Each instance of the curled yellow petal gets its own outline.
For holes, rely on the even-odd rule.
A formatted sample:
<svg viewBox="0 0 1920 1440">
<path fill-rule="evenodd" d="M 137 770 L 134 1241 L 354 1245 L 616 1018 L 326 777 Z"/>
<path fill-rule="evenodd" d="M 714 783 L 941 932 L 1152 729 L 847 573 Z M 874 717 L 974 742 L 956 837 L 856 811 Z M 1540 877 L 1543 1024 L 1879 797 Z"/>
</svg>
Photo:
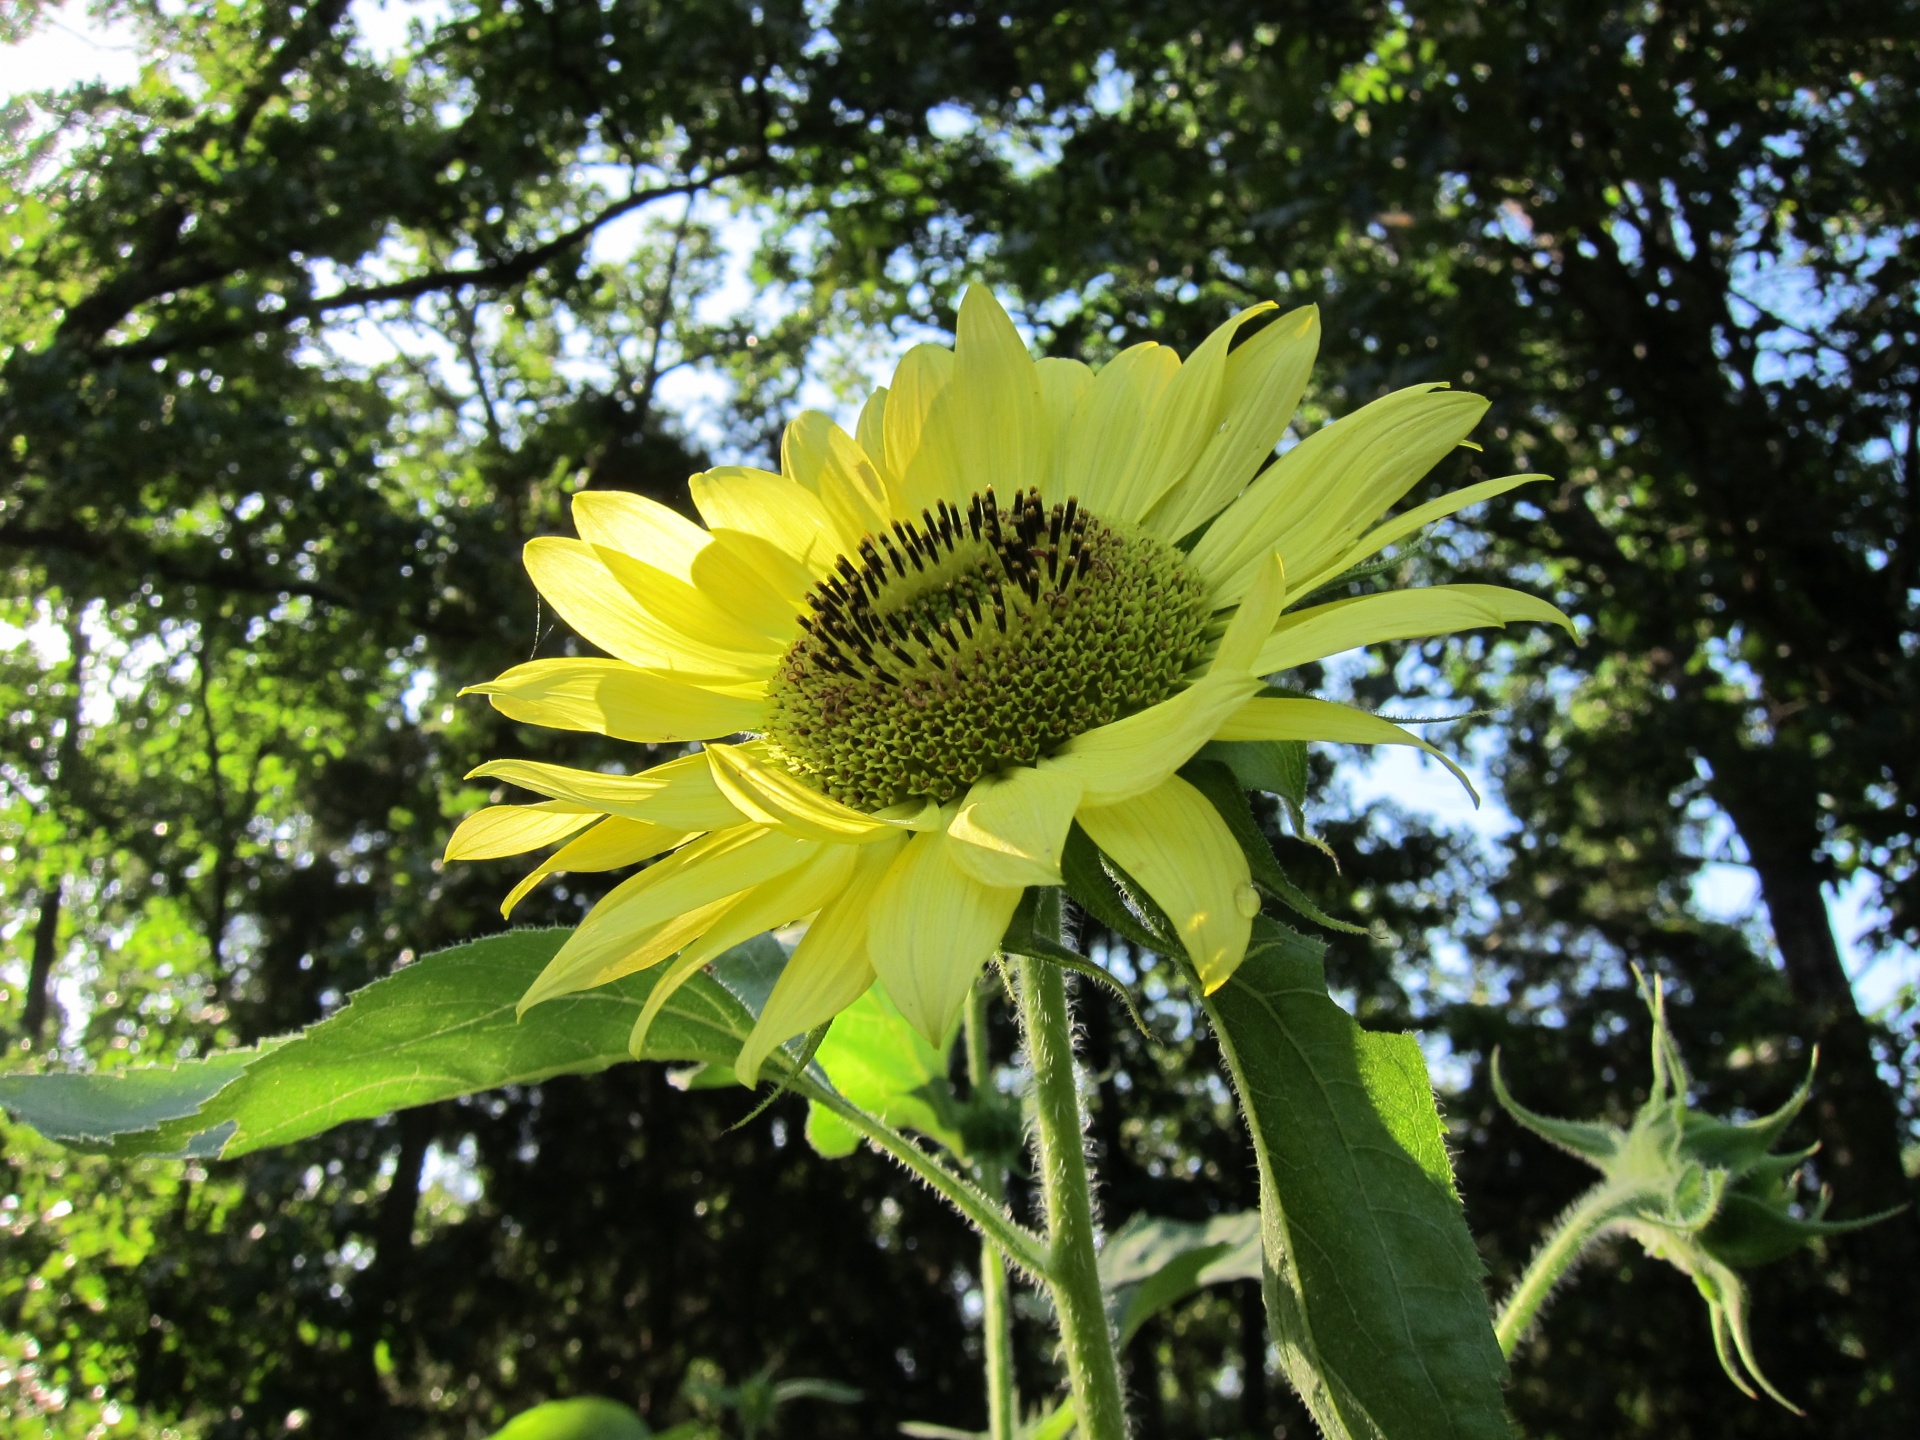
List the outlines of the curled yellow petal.
<svg viewBox="0 0 1920 1440">
<path fill-rule="evenodd" d="M 956 843 L 942 829 L 914 834 L 889 870 L 874 899 L 868 938 L 870 962 L 903 1015 L 932 1045 L 944 1044 L 980 969 L 996 949 L 1023 891 L 1017 886 L 1000 887 L 983 884 L 956 863 L 952 853 Z"/>
<path fill-rule="evenodd" d="M 690 831 L 720 830 L 742 825 L 747 819 L 719 790 L 703 754 L 682 757 L 633 776 L 614 775 L 525 760 L 502 760 L 485 763 L 470 772 L 467 778 L 496 778 L 557 800 L 570 801 L 606 813 Z"/>
<path fill-rule="evenodd" d="M 888 465 L 886 455 L 885 413 L 889 391 L 888 387 L 878 387 L 869 395 L 856 422 L 855 439 L 877 470 L 892 497 L 895 478 Z"/>
<path fill-rule="evenodd" d="M 894 515 L 883 477 L 859 444 L 833 421 L 819 412 L 807 411 L 786 426 L 782 442 L 782 471 L 816 494 L 844 540 L 855 544 L 861 536 L 882 531 Z"/>
<path fill-rule="evenodd" d="M 764 699 L 694 686 L 616 661 L 585 659 L 536 660 L 511 669 L 492 681 L 468 687 L 460 693 L 487 694 L 496 709 L 515 720 L 553 728 L 604 734 L 614 738 L 647 743 L 661 743 L 711 738 L 757 728 L 767 711 Z"/>
<path fill-rule="evenodd" d="M 689 944 L 650 993 L 629 1036 L 629 1052 L 641 1057 L 647 1033 L 668 999 L 692 973 L 741 942 L 816 911 L 844 889 L 854 867 L 854 852 L 846 847 L 827 846 L 804 863 L 755 886 L 730 907 L 699 939 Z"/>
<path fill-rule="evenodd" d="M 948 828 L 954 862 L 980 882 L 995 886 L 1060 885 L 1059 857 L 1084 789 L 1080 780 L 1064 770 L 1017 767 L 974 784 Z"/>
<path fill-rule="evenodd" d="M 694 559 L 710 542 L 710 537 L 698 525 L 659 502 L 641 495 L 623 491 L 591 490 L 576 493 L 571 503 L 572 518 L 583 543 L 613 549 L 684 581 L 690 581 Z"/>
<path fill-rule="evenodd" d="M 1069 498 L 1065 480 L 1064 463 L 1075 410 L 1094 380 L 1094 372 L 1082 362 L 1067 358 L 1048 357 L 1035 362 L 1035 374 L 1040 388 L 1042 408 L 1049 434 L 1048 448 L 1050 459 L 1042 487 L 1043 499 L 1048 508 Z"/>
<path fill-rule="evenodd" d="M 833 562 L 848 546 L 848 537 L 843 536 L 818 496 L 788 477 L 745 467 L 721 467 L 691 478 L 689 485 L 694 503 L 712 533 L 732 531 L 762 539 L 801 565 L 817 579 L 831 573 Z"/>
<path fill-rule="evenodd" d="M 547 999 L 603 983 L 665 957 L 655 938 L 657 928 L 693 913 L 719 904 L 806 862 L 818 852 L 820 845 L 755 826 L 744 826 L 693 842 L 620 884 L 597 904 L 529 988 L 519 1004 L 520 1012 Z"/>
<path fill-rule="evenodd" d="M 1528 473 L 1495 478 L 1453 491 L 1427 503 L 1396 515 L 1365 534 L 1348 549 L 1326 564 L 1318 574 L 1300 579 L 1300 591 L 1307 593 L 1331 580 L 1350 567 L 1371 557 L 1387 546 L 1461 510 L 1524 485 L 1548 481 L 1551 476 Z"/>
<path fill-rule="evenodd" d="M 898 365 L 887 393 L 882 420 L 885 469 L 895 485 L 903 488 L 921 446 L 921 434 L 936 398 L 951 380 L 954 361 L 953 352 L 943 347 L 923 343 L 910 349 Z"/>
<path fill-rule="evenodd" d="M 750 749 L 714 743 L 704 747 L 717 786 L 727 799 L 749 819 L 807 839 L 855 844 L 878 839 L 903 828 L 900 822 L 860 812 L 818 791 L 783 768 L 766 762 Z"/>
<path fill-rule="evenodd" d="M 762 655 L 736 652 L 769 648 L 769 640 L 730 626 L 718 632 L 682 623 L 681 616 L 655 608 L 652 597 L 627 584 L 618 566 L 631 573 L 658 575 L 661 593 L 686 584 L 616 552 L 603 553 L 585 542 L 545 536 L 527 543 L 523 563 L 541 594 L 580 636 L 622 661 L 696 683 L 706 681 L 727 684 L 771 674 L 778 647 Z"/>
<path fill-rule="evenodd" d="M 1246 857 L 1215 808 L 1199 791 L 1176 775 L 1154 788 L 1117 805 L 1083 810 L 1078 818 L 1092 840 L 1143 887 L 1176 928 L 1208 994 L 1222 985 L 1244 958 L 1252 922 L 1260 907 Z"/>
<path fill-rule="evenodd" d="M 1345 550 L 1472 429 L 1488 406 L 1483 397 L 1420 385 L 1391 394 L 1315 432 L 1270 467 L 1213 522 L 1190 555 L 1220 605 L 1238 599 L 1267 555 L 1279 551 L 1291 576 L 1312 576 Z"/>
<path fill-rule="evenodd" d="M 1146 517 L 1146 529 L 1171 542 L 1188 535 L 1242 492 L 1279 443 L 1304 394 L 1321 335 L 1317 307 L 1306 306 L 1277 318 L 1227 356 L 1217 424 L 1202 454 L 1179 485 L 1169 491 Z M 1235 321 L 1252 316 L 1249 310 Z"/>
<path fill-rule="evenodd" d="M 537 804 L 490 806 L 464 818 L 449 839 L 443 858 L 448 861 L 482 860 L 521 854 L 561 840 L 599 819 L 596 808 L 568 801 L 549 801 Z"/>
<path fill-rule="evenodd" d="M 1412 746 L 1440 761 L 1459 781 L 1478 805 L 1478 795 L 1464 771 L 1445 753 L 1391 721 L 1356 708 L 1316 699 L 1259 697 L 1247 701 L 1221 724 L 1214 738 L 1225 741 L 1266 740 L 1323 741 L 1366 744 L 1391 744 Z"/>
<path fill-rule="evenodd" d="M 1550 603 L 1502 586 L 1456 585 L 1394 590 L 1332 602 L 1286 615 L 1261 647 L 1254 667 L 1259 674 L 1270 674 L 1359 647 L 1396 640 L 1423 638 L 1472 628 L 1499 627 L 1513 621 L 1539 621 L 1571 627 L 1570 619 Z"/>
<path fill-rule="evenodd" d="M 690 832 L 609 815 L 586 832 L 555 851 L 515 885 L 502 902 L 501 915 L 506 919 L 525 896 L 550 875 L 572 872 L 590 873 L 622 868 L 645 861 L 685 841 Z"/>
<path fill-rule="evenodd" d="M 854 865 L 843 889 L 820 909 L 783 970 L 735 1062 L 736 1077 L 749 1086 L 756 1083 L 766 1056 L 785 1041 L 826 1022 L 863 995 L 875 979 L 867 944 L 870 907 L 874 896 L 906 841 L 906 836 L 892 836 L 852 852 Z"/>
<path fill-rule="evenodd" d="M 612 579 L 624 590 L 649 630 L 665 630 L 678 638 L 689 669 L 703 659 L 713 673 L 770 676 L 794 629 L 792 606 L 756 576 L 745 571 L 720 577 L 713 572 L 725 564 L 725 555 L 710 547 L 695 559 L 691 573 L 701 580 L 682 579 L 611 548 L 595 547 L 595 554 Z M 715 587 L 719 582 L 732 587 L 723 591 Z"/>
<path fill-rule="evenodd" d="M 1061 470 L 1063 493 L 1078 497 L 1085 508 L 1097 515 L 1125 518 L 1118 509 L 1135 490 L 1134 477 L 1152 443 L 1150 425 L 1161 395 L 1180 370 L 1178 356 L 1170 348 L 1148 342 L 1129 347 L 1099 371 L 1076 409 Z"/>
<path fill-rule="evenodd" d="M 1192 469 L 1222 422 L 1220 410 L 1229 346 L 1242 323 L 1275 307 L 1268 301 L 1242 311 L 1215 329 L 1179 367 L 1157 397 L 1151 411 L 1138 417 L 1137 446 L 1126 459 L 1124 471 L 1112 478 L 1108 513 L 1119 519 L 1138 522 Z"/>
<path fill-rule="evenodd" d="M 1264 642 L 1275 626 L 1287 593 L 1284 562 L 1276 553 L 1267 565 L 1258 568 L 1248 591 L 1233 615 L 1216 651 L 1209 673 L 1223 676 L 1271 673 L 1269 669 L 1261 669 L 1258 663 Z"/>
<path fill-rule="evenodd" d="M 959 307 L 953 375 L 937 413 L 957 430 L 952 445 L 965 470 L 960 477 L 965 491 L 979 490 L 990 483 L 1003 495 L 1042 487 L 1050 462 L 1050 435 L 1034 363 L 1016 328 L 986 285 L 969 286 Z M 965 502 L 965 493 L 944 495 L 951 502 Z"/>
<path fill-rule="evenodd" d="M 1064 772 L 1082 783 L 1087 805 L 1111 805 L 1158 786 L 1214 736 L 1219 724 L 1261 686 L 1251 675 L 1211 675 L 1164 702 L 1070 740 L 1052 758 L 1041 761 L 1039 768 Z"/>
</svg>

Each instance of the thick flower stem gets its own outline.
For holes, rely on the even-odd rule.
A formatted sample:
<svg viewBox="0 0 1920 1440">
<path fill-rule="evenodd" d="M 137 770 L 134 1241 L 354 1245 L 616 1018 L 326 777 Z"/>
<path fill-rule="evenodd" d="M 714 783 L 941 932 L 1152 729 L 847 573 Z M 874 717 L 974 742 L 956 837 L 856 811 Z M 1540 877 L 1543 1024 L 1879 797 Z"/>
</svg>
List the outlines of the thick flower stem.
<svg viewBox="0 0 1920 1440">
<path fill-rule="evenodd" d="M 993 1239 L 982 1236 L 980 1269 L 983 1301 L 983 1338 L 988 1406 L 988 1440 L 1016 1440 L 1018 1423 L 1017 1392 L 1013 1366 L 1010 1293 L 1005 1257 Z M 965 1018 L 966 1046 L 969 1082 L 977 1103 L 993 1083 L 987 1030 L 988 986 L 984 977 L 971 992 Z M 980 1157 L 976 1176 L 983 1192 L 994 1201 L 1005 1200 L 1005 1161 L 995 1152 Z"/>
<path fill-rule="evenodd" d="M 1126 1440 L 1127 1426 L 1119 1368 L 1098 1275 L 1092 1205 L 1072 1047 L 1071 1022 L 1060 968 L 1042 961 L 1023 959 L 1018 962 L 1020 1012 L 1029 1059 L 1033 1070 L 1038 1159 L 1052 1264 L 1049 1279 L 1081 1428 L 1085 1440 Z"/>
<path fill-rule="evenodd" d="M 1554 1288 L 1587 1248 L 1621 1215 L 1621 1195 L 1604 1184 L 1588 1192 L 1566 1210 L 1499 1311 L 1494 1329 L 1502 1354 L 1510 1358 Z"/>
</svg>

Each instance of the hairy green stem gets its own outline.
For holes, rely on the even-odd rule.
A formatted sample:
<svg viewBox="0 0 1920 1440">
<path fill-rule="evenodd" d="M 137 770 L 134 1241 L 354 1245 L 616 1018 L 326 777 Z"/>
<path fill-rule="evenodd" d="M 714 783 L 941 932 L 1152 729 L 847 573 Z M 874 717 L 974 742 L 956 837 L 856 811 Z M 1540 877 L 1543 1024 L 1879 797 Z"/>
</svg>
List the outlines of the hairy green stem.
<svg viewBox="0 0 1920 1440">
<path fill-rule="evenodd" d="M 988 1407 L 988 1440 L 1016 1440 L 1018 1423 L 1017 1391 L 1013 1366 L 1010 1293 L 1005 1258 L 996 1242 L 982 1235 L 980 1268 L 983 1303 L 983 1336 Z M 969 1084 L 976 1105 L 992 1088 L 992 1071 L 987 1029 L 989 985 L 984 976 L 971 991 L 965 1017 L 965 1038 Z M 1006 1172 L 1004 1158 L 995 1152 L 977 1157 L 977 1177 L 982 1190 L 991 1200 L 1004 1201 Z"/>
<path fill-rule="evenodd" d="M 990 1237 L 1008 1260 L 1042 1280 L 1050 1276 L 1051 1263 L 1046 1242 L 1009 1218 L 1003 1201 L 995 1201 L 967 1178 L 956 1173 L 909 1138 L 852 1103 L 812 1076 L 803 1076 L 795 1080 L 793 1089 L 828 1108 L 863 1136 L 937 1191 L 984 1235 Z"/>
<path fill-rule="evenodd" d="M 1052 1263 L 1049 1281 L 1084 1440 L 1126 1440 L 1127 1426 L 1119 1367 L 1098 1275 L 1092 1205 L 1072 1047 L 1072 1032 L 1061 969 L 1044 961 L 1022 959 L 1017 962 L 1020 1015 L 1033 1076 L 1037 1152 Z"/>
<path fill-rule="evenodd" d="M 1586 1193 L 1563 1213 L 1554 1231 L 1547 1238 L 1501 1308 L 1495 1327 L 1497 1340 L 1503 1355 L 1510 1358 L 1556 1285 L 1582 1254 L 1621 1214 L 1622 1196 L 1615 1190 L 1603 1184 Z"/>
</svg>

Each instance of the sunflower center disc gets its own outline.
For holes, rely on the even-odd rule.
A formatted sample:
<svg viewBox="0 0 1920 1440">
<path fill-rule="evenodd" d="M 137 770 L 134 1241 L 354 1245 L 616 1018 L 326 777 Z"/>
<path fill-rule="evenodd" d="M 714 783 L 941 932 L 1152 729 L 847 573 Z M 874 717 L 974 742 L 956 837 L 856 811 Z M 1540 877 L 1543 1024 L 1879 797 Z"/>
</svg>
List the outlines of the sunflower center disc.
<svg viewBox="0 0 1920 1440">
<path fill-rule="evenodd" d="M 983 775 L 1036 760 L 1066 740 L 1169 697 L 1202 651 L 1209 614 L 1204 590 L 1175 549 L 1149 536 L 1108 526 L 1069 502 L 1046 509 L 1037 494 L 1020 493 L 1003 509 L 989 489 L 963 510 L 949 505 L 861 542 L 859 563 L 843 557 L 837 574 L 813 591 L 802 637 L 789 649 L 772 683 L 766 737 L 781 759 L 833 797 L 868 812 L 916 798 L 947 802 Z"/>
</svg>

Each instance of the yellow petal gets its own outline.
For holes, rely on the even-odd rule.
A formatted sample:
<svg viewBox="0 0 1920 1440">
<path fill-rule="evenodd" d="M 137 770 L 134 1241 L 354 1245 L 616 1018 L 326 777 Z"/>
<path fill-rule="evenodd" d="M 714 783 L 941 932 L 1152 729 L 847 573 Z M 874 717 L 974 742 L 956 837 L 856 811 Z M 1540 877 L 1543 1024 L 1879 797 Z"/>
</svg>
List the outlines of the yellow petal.
<svg viewBox="0 0 1920 1440">
<path fill-rule="evenodd" d="M 1050 435 L 1033 360 L 1012 322 L 986 285 L 970 285 L 959 308 L 953 377 L 927 423 L 954 428 L 946 447 L 959 459 L 961 490 L 939 496 L 957 504 L 990 483 L 1003 498 L 1025 489 L 1039 489 L 1047 477 Z"/>
<path fill-rule="evenodd" d="M 783 476 L 744 467 L 723 467 L 692 477 L 688 483 L 694 503 L 712 533 L 731 531 L 759 538 L 783 552 L 818 579 L 831 573 L 834 560 L 849 546 L 818 497 L 803 486 Z"/>
<path fill-rule="evenodd" d="M 550 801 L 538 804 L 490 806 L 464 818 L 453 832 L 443 854 L 446 861 L 475 861 L 519 854 L 559 841 L 593 822 L 600 814 L 595 808 L 572 802 Z"/>
<path fill-rule="evenodd" d="M 1523 485 L 1550 480 L 1550 476 L 1530 473 L 1505 476 L 1468 486 L 1393 517 L 1364 535 L 1347 550 L 1325 566 L 1318 575 L 1302 578 L 1298 587 L 1302 593 L 1309 593 L 1354 565 L 1369 558 L 1388 545 L 1460 510 Z"/>
<path fill-rule="evenodd" d="M 486 763 L 469 772 L 468 779 L 495 778 L 556 799 L 573 802 L 610 814 L 689 831 L 722 830 L 745 824 L 746 818 L 723 795 L 714 782 L 710 766 L 702 753 L 679 758 L 633 776 L 614 775 L 525 760 L 499 760 Z"/>
<path fill-rule="evenodd" d="M 1158 398 L 1139 437 L 1141 443 L 1112 482 L 1112 492 L 1101 514 L 1128 521 L 1139 521 L 1191 469 L 1220 425 L 1220 403 L 1229 347 L 1236 332 L 1245 321 L 1274 307 L 1269 301 L 1243 311 L 1215 329 L 1177 370 Z"/>
<path fill-rule="evenodd" d="M 887 391 L 883 420 L 885 469 L 895 484 L 903 487 L 920 446 L 921 433 L 936 398 L 952 377 L 954 354 L 943 347 L 925 344 L 911 348 L 902 360 Z"/>
<path fill-rule="evenodd" d="M 1048 447 L 1051 458 L 1043 486 L 1043 498 L 1047 506 L 1062 503 L 1068 497 L 1064 477 L 1064 465 L 1074 412 L 1094 380 L 1094 372 L 1082 362 L 1070 358 L 1049 357 L 1036 361 L 1035 372 L 1040 388 L 1043 412 L 1050 437 Z"/>
<path fill-rule="evenodd" d="M 847 844 L 857 844 L 877 840 L 904 828 L 899 822 L 868 815 L 819 792 L 782 767 L 769 763 L 749 748 L 712 743 L 703 747 L 719 789 L 735 807 L 752 820 L 803 838 Z"/>
<path fill-rule="evenodd" d="M 732 594 L 724 577 L 752 573 L 761 589 L 775 597 L 770 618 L 779 632 L 791 639 L 799 634 L 798 617 L 807 612 L 809 595 L 819 578 L 810 568 L 776 545 L 757 535 L 724 529 L 714 533 L 714 543 L 695 563 L 696 584 L 710 597 L 728 604 Z"/>
<path fill-rule="evenodd" d="M 987 886 L 960 868 L 953 858 L 954 843 L 943 830 L 915 834 L 889 870 L 873 901 L 868 941 L 870 961 L 903 1016 L 934 1045 L 942 1044 L 963 1007 L 978 971 L 996 949 L 1022 893 L 1019 887 Z"/>
<path fill-rule="evenodd" d="M 1295 413 L 1306 388 L 1320 336 L 1318 309 L 1308 305 L 1280 317 L 1228 355 L 1220 401 L 1218 426 L 1186 478 L 1149 513 L 1146 529 L 1168 541 L 1182 539 L 1235 498 L 1248 484 L 1273 451 Z"/>
<path fill-rule="evenodd" d="M 572 872 L 602 872 L 641 863 L 687 840 L 690 832 L 610 815 L 584 834 L 558 849 L 515 885 L 500 905 L 503 918 L 510 918 L 513 909 L 543 880 L 553 874 Z"/>
<path fill-rule="evenodd" d="M 773 642 L 732 625 L 703 629 L 654 606 L 676 588 L 691 591 L 687 584 L 612 550 L 603 552 L 586 543 L 558 537 L 540 537 L 526 544 L 523 562 L 540 593 L 579 635 L 624 662 L 696 681 L 733 682 L 770 675 L 779 651 Z M 644 594 L 626 580 L 628 576 L 656 576 L 659 584 Z M 758 648 L 761 654 L 745 653 L 734 646 Z"/>
<path fill-rule="evenodd" d="M 546 1000 L 600 986 L 660 963 L 695 941 L 741 901 L 738 892 L 694 908 L 624 938 L 619 946 L 605 949 L 597 956 L 597 964 L 575 963 L 565 976 L 553 976 L 553 961 L 518 1003 L 518 1015 Z"/>
<path fill-rule="evenodd" d="M 1271 673 L 1257 666 L 1262 646 L 1274 628 L 1287 593 L 1284 564 L 1276 554 L 1267 565 L 1257 570 L 1248 592 L 1234 613 L 1216 651 L 1209 673 L 1222 676 Z"/>
<path fill-rule="evenodd" d="M 856 425 L 855 437 L 862 450 L 869 458 L 890 490 L 896 479 L 886 461 L 885 413 L 889 392 L 888 387 L 878 387 L 869 396 L 863 406 Z"/>
<path fill-rule="evenodd" d="M 585 731 L 642 743 L 664 743 L 716 737 L 758 728 L 766 713 L 765 699 L 696 687 L 616 661 L 585 659 L 538 660 L 514 667 L 492 681 L 466 688 L 461 693 L 486 694 L 498 711 L 520 722 L 566 730 Z"/>
<path fill-rule="evenodd" d="M 1130 347 L 1099 371 L 1076 410 L 1061 471 L 1062 488 L 1096 516 L 1129 519 L 1116 508 L 1135 491 L 1133 476 L 1153 442 L 1151 426 L 1160 397 L 1180 369 L 1176 353 L 1166 347 L 1148 342 Z"/>
<path fill-rule="evenodd" d="M 1246 857 L 1213 805 L 1189 783 L 1174 775 L 1157 787 L 1118 805 L 1082 811 L 1079 819 L 1093 842 L 1139 883 L 1174 925 L 1208 993 L 1220 987 L 1244 959 L 1252 920 L 1260 909 Z"/>
<path fill-rule="evenodd" d="M 873 898 L 906 840 L 898 835 L 854 851 L 854 867 L 841 893 L 826 903 L 809 927 L 780 975 L 753 1030 L 736 1058 L 735 1074 L 745 1085 L 755 1085 L 766 1056 L 787 1040 L 829 1020 L 864 994 L 875 978 L 867 947 L 869 916 Z"/>
<path fill-rule="evenodd" d="M 1482 397 L 1421 385 L 1389 395 L 1316 432 L 1277 461 L 1214 521 L 1191 553 L 1192 562 L 1207 581 L 1217 604 L 1229 603 L 1242 593 L 1265 556 L 1278 550 L 1291 576 L 1315 575 L 1368 528 L 1471 430 L 1488 406 Z"/>
<path fill-rule="evenodd" d="M 693 560 L 710 541 L 706 533 L 690 520 L 652 499 L 628 492 L 592 490 L 575 494 L 571 503 L 573 519 L 582 542 L 617 550 L 683 581 L 690 581 Z"/>
<path fill-rule="evenodd" d="M 1461 783 L 1478 804 L 1477 793 L 1462 769 L 1440 750 L 1389 720 L 1348 706 L 1315 699 L 1262 697 L 1249 700 L 1221 724 L 1214 738 L 1224 741 L 1264 740 L 1326 741 L 1367 744 L 1410 745 L 1438 759 Z"/>
<path fill-rule="evenodd" d="M 863 449 L 832 420 L 817 411 L 804 412 L 786 427 L 782 443 L 782 471 L 817 495 L 843 540 L 856 545 L 861 537 L 881 531 L 893 517 L 884 481 Z"/>
<path fill-rule="evenodd" d="M 807 862 L 753 888 L 725 912 L 717 922 L 681 954 L 651 992 L 629 1037 L 629 1053 L 640 1055 L 652 1023 L 674 991 L 693 972 L 742 942 L 816 911 L 844 889 L 854 868 L 854 851 L 847 847 L 827 846 Z"/>
<path fill-rule="evenodd" d="M 1078 779 L 1063 770 L 1018 767 L 974 784 L 948 828 L 954 861 L 977 880 L 995 886 L 1059 885 L 1059 857 L 1084 788 Z"/>
<path fill-rule="evenodd" d="M 756 826 L 744 826 L 697 840 L 626 880 L 598 902 L 521 999 L 520 1011 L 552 997 L 603 983 L 672 953 L 644 946 L 652 961 L 631 962 L 660 925 L 737 895 L 805 863 L 819 852 L 820 846 Z"/>
<path fill-rule="evenodd" d="M 1061 771 L 1074 777 L 1084 785 L 1086 805 L 1111 805 L 1158 786 L 1212 738 L 1221 721 L 1261 687 L 1253 676 L 1211 675 L 1164 702 L 1070 740 L 1053 758 L 1041 761 L 1040 768 Z"/>
<path fill-rule="evenodd" d="M 1543 600 L 1503 587 L 1479 585 L 1449 585 L 1395 590 L 1338 601 L 1287 614 L 1268 637 L 1253 665 L 1257 674 L 1269 674 L 1371 644 L 1439 635 L 1466 629 L 1503 626 L 1510 621 L 1536 621 L 1561 624 L 1571 630 L 1571 622 L 1560 610 Z"/>
<path fill-rule="evenodd" d="M 716 589 L 712 583 L 717 550 L 711 546 L 694 560 L 693 569 L 708 584 L 699 584 L 679 578 L 610 548 L 595 547 L 597 558 L 643 613 L 647 624 L 677 638 L 679 647 L 693 657 L 713 656 L 714 673 L 727 673 L 718 667 L 729 664 L 741 674 L 769 675 L 778 656 L 793 639 L 792 608 L 758 577 L 729 576 L 730 589 Z"/>
</svg>

